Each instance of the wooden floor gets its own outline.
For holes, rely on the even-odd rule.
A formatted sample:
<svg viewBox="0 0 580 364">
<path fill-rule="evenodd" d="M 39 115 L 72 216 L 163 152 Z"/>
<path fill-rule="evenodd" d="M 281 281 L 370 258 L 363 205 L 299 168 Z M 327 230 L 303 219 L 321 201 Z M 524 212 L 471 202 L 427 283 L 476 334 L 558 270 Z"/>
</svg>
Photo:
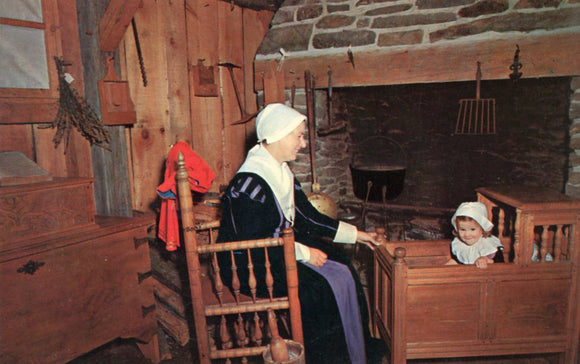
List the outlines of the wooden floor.
<svg viewBox="0 0 580 364">
<path fill-rule="evenodd" d="M 68 364 L 151 364 L 142 354 L 134 342 L 126 340 L 120 340 L 111 343 L 81 357 Z M 407 362 L 410 364 L 507 364 L 544 364 L 555 363 L 554 358 L 549 356 L 536 355 L 534 356 L 502 357 L 476 358 L 444 359 L 434 360 L 414 360 Z M 163 336 L 165 350 L 164 359 L 160 362 L 163 364 L 186 364 L 197 363 L 197 359 L 194 348 L 189 345 L 182 347 L 177 345 L 168 335 Z M 382 360 L 381 364 L 391 364 L 386 357 Z M 314 364 L 335 364 L 333 363 L 311 363 Z"/>
</svg>

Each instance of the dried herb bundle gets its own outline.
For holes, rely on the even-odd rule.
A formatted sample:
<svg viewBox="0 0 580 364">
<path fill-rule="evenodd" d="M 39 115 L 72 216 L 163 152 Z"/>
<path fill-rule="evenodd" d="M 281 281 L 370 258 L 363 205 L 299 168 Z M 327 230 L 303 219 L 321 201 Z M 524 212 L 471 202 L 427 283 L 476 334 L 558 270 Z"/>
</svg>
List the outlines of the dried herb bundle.
<svg viewBox="0 0 580 364">
<path fill-rule="evenodd" d="M 80 96 L 77 90 L 71 87 L 65 79 L 65 75 L 63 69 L 65 65 L 63 61 L 57 57 L 54 57 L 56 64 L 59 80 L 59 108 L 55 119 L 51 125 L 52 128 L 58 128 L 53 139 L 56 149 L 65 136 L 65 146 L 64 151 L 66 155 L 70 134 L 74 126 L 91 144 L 111 150 L 104 145 L 110 142 L 110 136 L 100 119 L 82 96 Z"/>
</svg>

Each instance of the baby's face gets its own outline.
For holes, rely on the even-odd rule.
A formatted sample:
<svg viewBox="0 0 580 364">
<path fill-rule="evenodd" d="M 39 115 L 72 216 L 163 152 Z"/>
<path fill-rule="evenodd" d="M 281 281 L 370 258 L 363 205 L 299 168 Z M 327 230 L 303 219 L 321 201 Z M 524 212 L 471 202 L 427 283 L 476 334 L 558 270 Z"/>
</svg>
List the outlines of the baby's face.
<svg viewBox="0 0 580 364">
<path fill-rule="evenodd" d="M 470 245 L 474 244 L 481 238 L 483 234 L 483 230 L 479 224 L 474 221 L 457 221 L 457 230 L 459 237 L 465 244 Z"/>
</svg>

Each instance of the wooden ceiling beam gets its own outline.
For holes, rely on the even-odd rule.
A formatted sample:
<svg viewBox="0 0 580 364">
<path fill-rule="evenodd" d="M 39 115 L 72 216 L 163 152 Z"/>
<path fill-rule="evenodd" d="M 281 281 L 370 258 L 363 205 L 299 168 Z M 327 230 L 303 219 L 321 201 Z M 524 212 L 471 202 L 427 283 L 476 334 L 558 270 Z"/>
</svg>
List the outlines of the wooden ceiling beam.
<svg viewBox="0 0 580 364">
<path fill-rule="evenodd" d="M 283 2 L 283 0 L 221 0 L 227 2 L 231 4 L 236 5 L 242 8 L 246 8 L 258 11 L 262 10 L 266 10 L 274 12 L 277 11 Z"/>
<path fill-rule="evenodd" d="M 137 9 L 142 6 L 142 0 L 111 0 L 99 23 L 99 50 L 107 52 L 114 52 L 117 48 L 120 41 L 124 35 Z"/>
<path fill-rule="evenodd" d="M 519 61 L 523 64 L 522 78 L 570 76 L 580 75 L 580 68 L 577 61 L 580 57 L 580 33 L 561 33 L 555 34 L 517 37 L 469 42 L 435 44 L 428 47 L 411 47 L 392 49 L 380 49 L 361 51 L 354 50 L 354 67 L 349 61 L 346 50 L 343 54 L 326 54 L 318 56 L 298 57 L 293 58 L 291 53 L 287 53 L 279 72 L 284 72 L 284 83 L 288 89 L 292 84 L 303 85 L 304 70 L 309 70 L 316 79 L 317 87 L 326 87 L 328 80 L 328 70 L 332 69 L 332 83 L 334 87 L 368 86 L 419 83 L 450 82 L 475 80 L 476 62 L 481 61 L 483 79 L 509 79 L 510 69 L 516 50 L 516 44 L 520 47 Z M 255 60 L 255 90 L 263 90 L 263 75 L 278 67 L 278 59 Z"/>
</svg>

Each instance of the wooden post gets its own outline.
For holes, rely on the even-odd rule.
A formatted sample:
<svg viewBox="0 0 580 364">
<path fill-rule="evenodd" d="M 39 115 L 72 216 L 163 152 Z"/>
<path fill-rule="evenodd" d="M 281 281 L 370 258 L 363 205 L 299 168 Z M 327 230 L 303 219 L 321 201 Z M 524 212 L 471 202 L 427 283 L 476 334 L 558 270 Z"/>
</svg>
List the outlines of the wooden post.
<svg viewBox="0 0 580 364">
<path fill-rule="evenodd" d="M 534 218 L 533 214 L 527 213 L 522 213 L 520 209 L 516 209 L 517 213 L 519 222 L 519 226 L 516 226 L 516 233 L 519 232 L 519 239 L 515 241 L 518 245 L 519 249 L 514 252 L 519 258 L 518 262 L 514 261 L 515 263 L 523 266 L 527 266 L 531 264 L 531 258 L 534 241 Z"/>
<path fill-rule="evenodd" d="M 200 264 L 198 255 L 193 253 L 197 250 L 197 244 L 195 226 L 195 217 L 193 211 L 193 203 L 187 171 L 183 154 L 180 152 L 178 156 L 178 167 L 176 177 L 178 191 L 179 205 L 181 215 L 186 257 L 189 277 L 195 277 L 200 275 Z M 200 282 L 193 279 L 189 279 L 190 285 L 191 297 L 194 315 L 194 323 L 199 355 L 199 362 L 202 364 L 210 364 L 210 360 L 207 354 L 209 351 L 209 339 L 205 330 L 205 323 L 200 320 L 206 320 L 204 316 L 195 315 L 196 312 L 203 312 L 202 289 Z"/>
<path fill-rule="evenodd" d="M 393 301 L 392 306 L 392 319 L 393 323 L 392 334 L 391 363 L 406 363 L 406 327 L 405 320 L 406 316 L 407 286 L 407 265 L 404 258 L 406 254 L 406 249 L 401 247 L 395 248 L 395 262 L 393 263 L 392 282 L 392 288 L 393 292 L 392 297 Z"/>
<path fill-rule="evenodd" d="M 290 321 L 293 340 L 304 344 L 301 321 L 300 303 L 298 293 L 298 279 L 297 264 L 295 259 L 294 236 L 293 230 L 290 228 L 286 228 L 283 232 L 285 268 L 286 268 L 288 297 L 290 309 Z"/>
<path fill-rule="evenodd" d="M 568 247 L 569 259 L 573 262 L 572 269 L 571 295 L 570 296 L 569 303 L 570 307 L 576 307 L 571 309 L 569 315 L 572 329 L 568 337 L 570 349 L 565 352 L 562 362 L 569 363 L 579 362 L 578 354 L 580 342 L 580 306 L 579 302 L 580 298 L 580 250 L 578 246 L 580 239 L 580 214 L 578 214 L 571 225 L 568 234 Z"/>
<path fill-rule="evenodd" d="M 376 337 L 380 337 L 380 333 L 377 324 L 377 320 L 375 312 L 378 308 L 379 302 L 379 294 L 383 294 L 383 290 L 379 286 L 379 282 L 382 282 L 380 275 L 382 274 L 382 271 L 377 260 L 377 247 L 373 252 L 373 260 L 372 285 L 373 289 L 369 292 L 370 298 L 369 296 L 370 310 L 369 314 L 371 329 L 372 334 Z M 381 245 L 385 245 L 387 241 L 385 237 L 385 227 L 380 226 L 375 228 L 375 232 L 377 233 L 377 241 Z"/>
</svg>

